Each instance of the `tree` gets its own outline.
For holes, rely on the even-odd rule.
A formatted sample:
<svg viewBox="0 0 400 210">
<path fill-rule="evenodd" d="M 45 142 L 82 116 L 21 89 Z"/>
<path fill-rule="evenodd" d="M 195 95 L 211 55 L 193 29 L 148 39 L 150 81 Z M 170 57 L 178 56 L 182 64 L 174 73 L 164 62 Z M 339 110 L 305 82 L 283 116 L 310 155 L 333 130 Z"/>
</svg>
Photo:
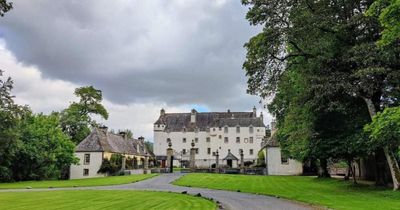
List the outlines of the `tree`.
<svg viewBox="0 0 400 210">
<path fill-rule="evenodd" d="M 15 105 L 11 93 L 13 86 L 13 82 L 11 78 L 1 79 L 3 73 L 0 69 L 0 181 L 7 181 L 12 180 L 12 172 L 10 169 L 14 157 L 19 148 L 20 143 L 19 142 L 18 125 L 20 118 L 18 106 Z"/>
<path fill-rule="evenodd" d="M 90 132 L 90 126 L 95 127 L 99 125 L 92 119 L 91 115 L 98 115 L 104 119 L 108 119 L 108 112 L 101 103 L 102 99 L 102 92 L 96 89 L 92 86 L 87 87 L 83 87 L 75 89 L 75 95 L 80 98 L 79 102 L 74 102 L 66 109 L 61 112 L 60 116 L 60 120 L 63 131 L 68 134 L 71 138 L 73 142 L 78 143 L 84 139 Z"/>
<path fill-rule="evenodd" d="M 61 178 L 61 173 L 64 168 L 68 168 L 72 163 L 77 163 L 77 160 L 74 154 L 75 145 L 66 134 L 64 134 L 59 126 L 59 119 L 56 115 L 30 114 L 21 123 L 19 127 L 21 144 L 13 161 L 12 169 L 13 173 L 13 178 L 18 181 L 25 180 L 57 179 Z"/>
<path fill-rule="evenodd" d="M 279 129 L 288 128 L 289 133 L 302 133 L 301 146 L 311 141 L 316 132 L 313 126 L 319 115 L 318 110 L 324 111 L 325 107 L 331 110 L 343 111 L 338 96 L 346 96 L 363 99 L 372 118 L 382 107 L 393 106 L 399 103 L 399 83 L 400 79 L 399 68 L 400 47 L 396 42 L 379 48 L 375 43 L 380 39 L 381 28 L 377 16 L 366 16 L 366 11 L 372 3 L 372 1 L 353 0 L 349 1 L 334 1 L 330 0 L 314 1 L 299 1 L 277 0 L 271 1 L 249 0 L 243 0 L 244 5 L 251 5 L 246 17 L 254 25 L 263 25 L 263 31 L 251 39 L 245 46 L 247 50 L 247 57 L 243 66 L 248 77 L 248 92 L 266 97 L 280 94 L 280 83 L 287 78 L 286 72 L 290 69 L 303 77 L 307 85 L 299 87 L 305 87 L 310 91 L 298 91 L 306 96 L 291 100 L 288 96 L 281 101 L 275 111 L 283 116 L 277 116 Z M 304 129 L 297 129 L 294 121 L 290 120 L 280 123 L 279 120 L 283 120 L 292 113 L 307 113 L 303 115 L 303 119 L 312 119 L 301 123 L 308 122 Z M 293 120 L 298 116 L 292 114 Z M 296 95 L 296 91 L 292 91 L 292 95 Z M 287 145 L 292 145 L 289 140 Z M 296 77 L 288 77 L 292 79 Z"/>
<path fill-rule="evenodd" d="M 400 187 L 400 172 L 398 163 L 393 152 L 394 151 L 399 150 L 400 140 L 400 106 L 396 107 L 386 108 L 381 112 L 377 113 L 373 118 L 371 123 L 365 126 L 365 130 L 370 136 L 371 141 L 371 145 L 376 145 L 385 148 L 385 155 L 390 157 L 386 157 L 389 162 L 389 166 L 392 171 L 394 171 L 395 177 L 393 180 L 394 190 L 398 190 Z"/>
<path fill-rule="evenodd" d="M 4 14 L 13 8 L 12 2 L 7 2 L 7 0 L 0 0 L 0 16 L 4 16 Z"/>
</svg>

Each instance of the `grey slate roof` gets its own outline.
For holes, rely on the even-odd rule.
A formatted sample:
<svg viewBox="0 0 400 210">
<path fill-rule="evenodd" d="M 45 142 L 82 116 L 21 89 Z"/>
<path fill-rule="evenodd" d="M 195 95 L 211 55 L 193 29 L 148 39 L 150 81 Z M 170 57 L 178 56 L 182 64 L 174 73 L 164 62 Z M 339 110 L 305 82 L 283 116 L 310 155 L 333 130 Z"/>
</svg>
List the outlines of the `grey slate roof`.
<svg viewBox="0 0 400 210">
<path fill-rule="evenodd" d="M 102 130 L 98 129 L 94 129 L 84 140 L 79 143 L 75 149 L 76 152 L 108 152 L 125 154 L 134 155 L 138 155 L 145 156 L 147 151 L 147 155 L 155 155 L 148 151 L 143 141 L 136 139 L 125 139 L 121 135 L 112 134 Z"/>
<path fill-rule="evenodd" d="M 225 160 L 240 160 L 229 151 L 231 150 L 228 150 L 228 153 L 226 157 L 222 159 Z"/>
<path fill-rule="evenodd" d="M 164 124 L 166 130 L 179 132 L 186 128 L 186 131 L 193 131 L 197 129 L 201 131 L 206 131 L 206 129 L 214 127 L 225 127 L 223 126 L 234 127 L 238 126 L 244 127 L 248 127 L 252 126 L 257 127 L 265 127 L 265 126 L 261 117 L 257 117 L 253 115 L 253 112 L 201 112 L 203 113 L 196 112 L 196 122 L 191 124 L 191 113 L 166 113 L 160 116 L 158 120 L 153 124 Z"/>
</svg>

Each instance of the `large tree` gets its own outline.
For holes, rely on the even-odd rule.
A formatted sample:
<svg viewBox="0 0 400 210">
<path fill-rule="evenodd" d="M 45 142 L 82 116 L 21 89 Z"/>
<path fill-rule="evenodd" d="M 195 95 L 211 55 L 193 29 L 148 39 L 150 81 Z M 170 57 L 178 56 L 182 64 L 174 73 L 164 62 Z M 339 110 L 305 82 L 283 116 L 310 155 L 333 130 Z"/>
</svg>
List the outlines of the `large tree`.
<svg viewBox="0 0 400 210">
<path fill-rule="evenodd" d="M 309 90 L 305 99 L 300 101 L 299 107 L 309 103 L 319 106 L 327 104 L 329 109 L 336 109 L 341 112 L 339 96 L 344 94 L 350 97 L 362 99 L 368 108 L 371 118 L 383 107 L 392 106 L 398 104 L 400 74 L 399 73 L 399 54 L 400 46 L 395 42 L 379 48 L 376 43 L 381 37 L 382 27 L 379 23 L 379 17 L 375 15 L 366 16 L 366 11 L 374 1 L 357 0 L 343 1 L 324 0 L 320 1 L 301 1 L 279 0 L 268 1 L 254 0 L 244 0 L 243 4 L 251 6 L 247 14 L 247 18 L 251 24 L 263 25 L 263 31 L 248 42 L 245 46 L 248 52 L 244 65 L 248 78 L 249 93 L 256 94 L 264 97 L 279 93 L 279 84 L 285 76 L 285 72 L 294 65 L 298 65 L 295 71 L 306 79 Z M 287 114 L 292 110 L 301 108 L 290 106 L 286 102 Z M 391 177 L 395 178 L 393 169 Z M 316 113 L 312 107 L 312 113 Z M 392 152 L 383 148 L 384 151 Z"/>
<path fill-rule="evenodd" d="M 13 6 L 12 2 L 7 2 L 7 0 L 0 0 L 0 16 L 4 16 L 4 14 L 13 8 Z"/>
<path fill-rule="evenodd" d="M 79 102 L 74 102 L 66 109 L 61 112 L 61 125 L 63 129 L 71 138 L 75 143 L 78 143 L 84 139 L 90 132 L 90 127 L 94 127 L 98 126 L 97 122 L 92 119 L 92 115 L 98 115 L 104 119 L 108 119 L 108 112 L 101 103 L 102 101 L 102 92 L 96 89 L 92 86 L 88 86 L 75 89 L 75 95 L 79 98 Z"/>
</svg>

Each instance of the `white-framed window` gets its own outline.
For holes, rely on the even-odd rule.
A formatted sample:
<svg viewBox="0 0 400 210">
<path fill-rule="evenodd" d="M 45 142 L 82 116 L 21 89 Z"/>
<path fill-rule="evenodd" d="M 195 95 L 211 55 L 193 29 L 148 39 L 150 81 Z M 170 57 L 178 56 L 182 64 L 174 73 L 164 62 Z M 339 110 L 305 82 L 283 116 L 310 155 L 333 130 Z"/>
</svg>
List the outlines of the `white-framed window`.
<svg viewBox="0 0 400 210">
<path fill-rule="evenodd" d="M 224 143 L 229 143 L 229 138 L 228 137 L 224 137 Z"/>
<path fill-rule="evenodd" d="M 211 154 L 211 148 L 207 148 L 207 154 Z"/>
<path fill-rule="evenodd" d="M 249 152 L 250 155 L 253 155 L 253 149 L 250 149 Z"/>
<path fill-rule="evenodd" d="M 183 138 L 182 141 L 182 143 L 186 143 L 186 138 Z"/>
<path fill-rule="evenodd" d="M 199 148 L 196 148 L 195 152 L 196 150 L 196 154 L 199 154 Z"/>
<path fill-rule="evenodd" d="M 249 129 L 249 133 L 254 133 L 254 129 L 253 126 L 250 126 Z"/>
<path fill-rule="evenodd" d="M 186 153 L 186 149 L 182 149 L 182 154 L 185 155 Z"/>
<path fill-rule="evenodd" d="M 199 140 L 196 136 L 195 141 L 196 144 L 197 142 L 198 144 Z"/>
<path fill-rule="evenodd" d="M 228 126 L 225 126 L 224 129 L 224 133 L 228 133 Z"/>
<path fill-rule="evenodd" d="M 208 142 L 210 142 L 210 137 L 206 137 L 206 142 L 210 143 Z"/>
<path fill-rule="evenodd" d="M 90 163 L 90 154 L 84 154 L 84 165 L 89 165 Z"/>
<path fill-rule="evenodd" d="M 87 168 L 83 169 L 83 176 L 89 176 L 89 169 L 85 169 Z"/>
<path fill-rule="evenodd" d="M 240 137 L 236 137 L 236 143 L 240 143 Z"/>
<path fill-rule="evenodd" d="M 254 141 L 253 137 L 249 137 L 249 143 L 253 143 Z"/>
<path fill-rule="evenodd" d="M 236 133 L 240 133 L 240 126 L 236 126 Z"/>
<path fill-rule="evenodd" d="M 222 135 L 219 135 L 219 139 L 222 139 Z"/>
</svg>

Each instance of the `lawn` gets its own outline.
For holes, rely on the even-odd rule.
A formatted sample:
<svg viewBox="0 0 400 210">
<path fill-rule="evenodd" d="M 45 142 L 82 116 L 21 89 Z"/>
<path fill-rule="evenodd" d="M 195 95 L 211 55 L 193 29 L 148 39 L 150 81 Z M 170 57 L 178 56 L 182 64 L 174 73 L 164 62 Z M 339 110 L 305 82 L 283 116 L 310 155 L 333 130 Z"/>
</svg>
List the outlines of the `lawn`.
<svg viewBox="0 0 400 210">
<path fill-rule="evenodd" d="M 17 189 L 26 188 L 29 186 L 33 188 L 66 187 L 72 187 L 77 186 L 81 187 L 86 186 L 99 186 L 112 185 L 125 184 L 135 182 L 156 176 L 158 174 L 139 174 L 141 175 L 118 176 L 114 176 L 94 178 L 81 179 L 71 180 L 62 180 L 40 181 L 28 181 L 9 183 L 0 183 L 0 189 Z"/>
<path fill-rule="evenodd" d="M 66 191 L 48 191 L 26 192 L 0 192 L 0 209 L 15 210 L 28 210 L 32 209 L 51 210 L 55 210 L 72 209 L 76 210 L 81 209 L 89 210 L 106 209 L 120 209 L 149 210 L 153 209 L 157 210 L 161 209 L 166 210 L 182 210 L 186 209 L 195 210 L 215 210 L 217 205 L 213 202 L 203 198 L 174 193 L 162 192 L 139 191 L 99 190 L 68 190 Z"/>
<path fill-rule="evenodd" d="M 393 209 L 400 210 L 400 192 L 395 192 L 390 189 L 364 185 L 354 186 L 350 182 L 334 179 L 319 179 L 314 177 L 292 176 L 256 176 L 234 175 L 212 174 L 188 174 L 173 183 L 177 185 L 218 189 L 255 193 L 278 196 L 311 204 L 341 210 L 369 210 L 383 209 L 388 210 Z"/>
</svg>

